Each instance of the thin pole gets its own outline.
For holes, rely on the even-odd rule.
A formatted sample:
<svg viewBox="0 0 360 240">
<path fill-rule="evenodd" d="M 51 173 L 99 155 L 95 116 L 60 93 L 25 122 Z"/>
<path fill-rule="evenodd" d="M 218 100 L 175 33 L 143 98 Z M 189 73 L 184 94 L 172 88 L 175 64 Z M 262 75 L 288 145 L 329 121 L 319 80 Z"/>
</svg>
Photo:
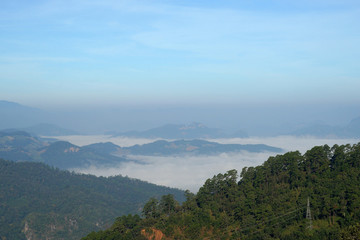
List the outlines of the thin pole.
<svg viewBox="0 0 360 240">
<path fill-rule="evenodd" d="M 311 214 L 310 205 L 309 196 L 307 199 L 307 204 L 306 219 L 310 220 L 309 221 L 309 227 L 307 228 L 312 229 L 312 221 Z"/>
</svg>

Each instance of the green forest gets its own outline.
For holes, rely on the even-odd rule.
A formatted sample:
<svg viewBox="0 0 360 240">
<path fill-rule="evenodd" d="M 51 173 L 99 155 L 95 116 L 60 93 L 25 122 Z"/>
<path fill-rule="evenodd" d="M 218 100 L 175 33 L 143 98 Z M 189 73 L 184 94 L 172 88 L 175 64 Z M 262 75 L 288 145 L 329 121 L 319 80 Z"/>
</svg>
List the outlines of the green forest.
<svg viewBox="0 0 360 240">
<path fill-rule="evenodd" d="M 290 239 L 360 239 L 360 143 L 353 145 L 317 146 L 303 154 L 297 151 L 271 157 L 260 166 L 244 168 L 240 173 L 235 170 L 231 170 L 223 174 L 219 174 L 206 181 L 196 194 L 185 191 L 186 201 L 180 205 L 171 194 L 163 195 L 160 199 L 150 198 L 143 208 L 141 215 L 125 215 L 118 217 L 111 227 L 104 231 L 92 232 L 82 240 L 150 239 Z"/>
<path fill-rule="evenodd" d="M 131 213 L 133 214 L 140 213 L 142 208 L 149 198 L 154 197 L 160 198 L 163 194 L 174 194 L 179 201 L 185 200 L 183 191 L 169 188 L 122 176 L 108 177 L 98 177 L 90 175 L 77 174 L 57 169 L 41 163 L 27 162 L 13 162 L 0 159 L 0 239 L 4 240 L 29 239 L 79 239 L 91 231 L 103 229 L 110 226 L 117 216 Z"/>
</svg>

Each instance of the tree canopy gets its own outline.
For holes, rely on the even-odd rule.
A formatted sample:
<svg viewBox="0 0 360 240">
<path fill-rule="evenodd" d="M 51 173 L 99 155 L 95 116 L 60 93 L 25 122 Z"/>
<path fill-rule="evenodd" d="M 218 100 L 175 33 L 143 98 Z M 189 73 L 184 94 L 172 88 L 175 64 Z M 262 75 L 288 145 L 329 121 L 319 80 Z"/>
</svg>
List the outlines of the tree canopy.
<svg viewBox="0 0 360 240">
<path fill-rule="evenodd" d="M 328 145 L 314 147 L 302 155 L 297 151 L 271 157 L 260 166 L 243 168 L 240 174 L 235 170 L 231 170 L 226 173 L 217 175 L 207 180 L 197 194 L 185 193 L 187 199 L 181 206 L 173 203 L 169 196 L 165 196 L 159 201 L 151 198 L 144 207 L 142 218 L 138 216 L 131 216 L 138 219 L 136 227 L 132 227 L 131 233 L 141 235 L 138 239 L 149 238 L 159 232 L 163 233 L 162 239 L 293 239 L 358 239 L 360 230 L 360 144 L 328 147 Z M 98 233 L 93 233 L 82 239 L 132 239 L 121 233 L 115 238 L 107 238 L 102 235 L 116 232 L 116 227 L 124 223 L 115 222 L 111 229 Z M 310 220 L 306 216 L 307 211 L 311 211 L 311 229 Z M 310 208 L 306 207 L 308 198 L 310 203 Z"/>
</svg>

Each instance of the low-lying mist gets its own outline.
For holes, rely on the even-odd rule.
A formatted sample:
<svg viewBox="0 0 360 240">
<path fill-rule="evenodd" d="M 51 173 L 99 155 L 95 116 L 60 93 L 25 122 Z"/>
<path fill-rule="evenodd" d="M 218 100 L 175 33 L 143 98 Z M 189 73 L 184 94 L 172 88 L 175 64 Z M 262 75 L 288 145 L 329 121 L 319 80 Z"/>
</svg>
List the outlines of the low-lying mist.
<svg viewBox="0 0 360 240">
<path fill-rule="evenodd" d="M 103 168 L 105 167 L 92 166 L 85 169 L 72 169 L 76 172 L 92 174 L 99 176 L 109 176 L 121 174 L 121 175 L 136 178 L 160 185 L 168 186 L 183 189 L 188 189 L 193 192 L 197 192 L 200 186 L 209 178 L 216 174 L 225 172 L 231 169 L 238 169 L 239 171 L 246 166 L 255 166 L 260 164 L 266 160 L 270 153 L 255 153 L 241 152 L 243 153 L 229 154 L 222 154 L 214 156 L 183 156 L 165 157 L 143 156 L 127 156 L 130 158 L 138 161 L 139 162 L 122 163 L 116 166 Z"/>
<path fill-rule="evenodd" d="M 229 170 L 236 169 L 240 173 L 243 167 L 247 167 L 260 165 L 271 156 L 275 156 L 277 153 L 268 152 L 258 153 L 241 152 L 228 154 L 224 153 L 218 155 L 206 156 L 174 156 L 170 157 L 154 156 L 126 156 L 136 161 L 132 162 L 122 163 L 112 167 L 92 166 L 80 169 L 72 169 L 73 171 L 81 173 L 93 174 L 97 176 L 107 176 L 120 175 L 136 178 L 157 184 L 172 187 L 183 189 L 188 189 L 193 192 L 197 192 L 207 179 L 219 173 L 224 173 Z M 306 137 L 278 136 L 280 137 L 258 138 L 209 139 L 209 141 L 223 143 L 256 144 L 260 143 L 281 148 L 286 152 L 299 150 L 302 154 L 313 147 L 326 144 L 332 146 L 335 144 L 353 144 L 359 142 L 359 139 L 333 139 Z M 80 146 L 98 142 L 105 142 L 109 141 L 120 146 L 130 146 L 136 144 L 142 144 L 156 141 L 153 139 L 139 139 L 118 137 L 114 138 L 107 136 L 69 136 L 65 137 L 59 137 L 58 139 L 66 140 Z"/>
</svg>

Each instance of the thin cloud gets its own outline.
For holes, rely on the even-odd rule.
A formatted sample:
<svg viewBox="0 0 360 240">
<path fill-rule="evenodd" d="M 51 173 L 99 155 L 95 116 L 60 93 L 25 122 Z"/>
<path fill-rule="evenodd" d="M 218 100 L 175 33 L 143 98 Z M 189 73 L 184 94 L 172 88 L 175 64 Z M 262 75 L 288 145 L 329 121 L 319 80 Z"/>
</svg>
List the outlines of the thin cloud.
<svg viewBox="0 0 360 240">
<path fill-rule="evenodd" d="M 5 56 L 1 56 L 0 59 L 1 62 L 12 62 L 10 63 L 17 62 L 15 63 L 24 62 L 41 62 L 45 61 L 49 62 L 58 62 L 62 63 L 73 62 L 80 62 L 85 60 L 80 58 L 62 57 L 23 57 Z"/>
</svg>

